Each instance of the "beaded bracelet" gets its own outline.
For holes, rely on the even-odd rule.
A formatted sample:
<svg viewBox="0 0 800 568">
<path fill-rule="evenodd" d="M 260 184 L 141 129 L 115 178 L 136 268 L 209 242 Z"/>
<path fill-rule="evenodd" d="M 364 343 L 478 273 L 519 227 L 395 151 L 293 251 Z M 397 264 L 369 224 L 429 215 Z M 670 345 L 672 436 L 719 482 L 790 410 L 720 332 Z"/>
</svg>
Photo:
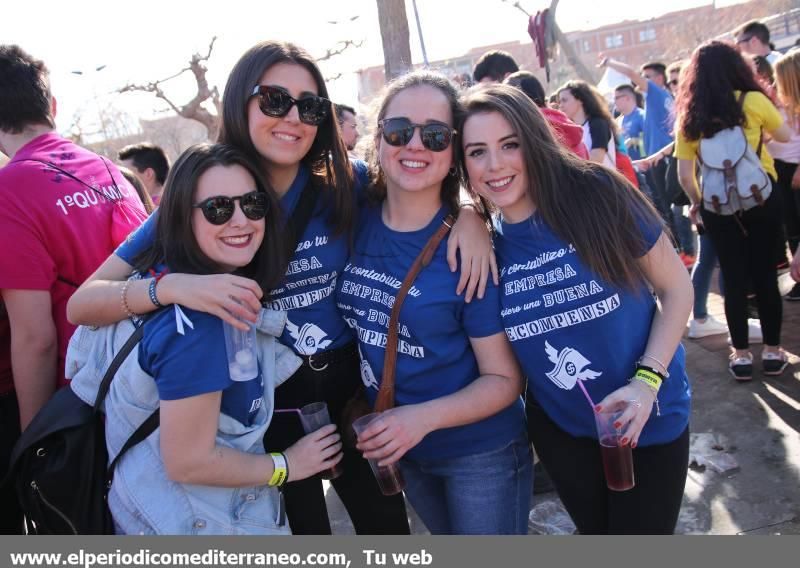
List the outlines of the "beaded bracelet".
<svg viewBox="0 0 800 568">
<path fill-rule="evenodd" d="M 148 290 L 149 297 L 152 303 L 158 308 L 162 308 L 164 307 L 162 303 L 158 299 L 156 291 L 156 287 L 160 278 L 153 278 L 150 282 Z"/>
<path fill-rule="evenodd" d="M 133 319 L 138 316 L 131 310 L 127 300 L 127 292 L 132 280 L 126 280 L 121 290 L 121 306 L 124 312 L 128 318 Z"/>
</svg>

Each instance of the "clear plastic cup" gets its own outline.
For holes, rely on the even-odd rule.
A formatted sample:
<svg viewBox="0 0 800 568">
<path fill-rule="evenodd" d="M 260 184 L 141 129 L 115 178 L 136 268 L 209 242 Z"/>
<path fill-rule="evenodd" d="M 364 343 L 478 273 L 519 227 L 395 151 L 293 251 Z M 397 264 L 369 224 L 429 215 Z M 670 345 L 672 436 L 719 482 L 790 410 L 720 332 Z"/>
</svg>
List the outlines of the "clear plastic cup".
<svg viewBox="0 0 800 568">
<path fill-rule="evenodd" d="M 305 433 L 309 434 L 331 423 L 328 408 L 326 402 L 316 402 L 304 406 L 300 409 L 299 416 Z M 343 472 L 342 462 L 340 462 L 329 468 L 322 471 L 317 475 L 323 479 L 330 480 L 338 478 Z"/>
<path fill-rule="evenodd" d="M 399 493 L 405 488 L 405 482 L 400 471 L 396 463 L 386 466 L 378 466 L 377 460 L 367 459 L 375 476 L 382 494 L 387 496 Z M 353 428 L 357 437 L 363 432 L 372 421 L 380 418 L 381 413 L 372 413 L 361 417 L 353 422 Z"/>
<path fill-rule="evenodd" d="M 595 419 L 601 451 L 607 486 L 611 491 L 625 491 L 634 487 L 635 483 L 632 456 L 632 450 L 630 444 L 623 446 L 619 443 L 624 434 L 614 426 L 622 414 L 622 410 L 595 412 Z"/>
<path fill-rule="evenodd" d="M 234 381 L 247 381 L 258 377 L 258 367 L 256 343 L 256 328 L 248 322 L 249 331 L 243 331 L 223 321 L 226 349 L 230 378 Z"/>
</svg>

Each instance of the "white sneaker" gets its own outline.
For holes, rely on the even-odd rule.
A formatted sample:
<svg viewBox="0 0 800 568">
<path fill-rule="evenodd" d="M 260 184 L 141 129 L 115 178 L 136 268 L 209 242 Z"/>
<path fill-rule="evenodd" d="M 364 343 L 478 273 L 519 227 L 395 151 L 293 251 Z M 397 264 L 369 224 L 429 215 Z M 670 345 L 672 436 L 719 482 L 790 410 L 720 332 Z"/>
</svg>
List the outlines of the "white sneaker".
<svg viewBox="0 0 800 568">
<path fill-rule="evenodd" d="M 727 324 L 716 319 L 709 314 L 704 322 L 696 319 L 692 319 L 689 324 L 688 338 L 692 339 L 696 339 L 714 335 L 724 334 L 728 332 Z"/>
<path fill-rule="evenodd" d="M 749 344 L 756 344 L 763 343 L 763 339 L 762 332 L 759 319 L 752 318 L 748 320 L 748 340 Z M 732 346 L 732 342 L 730 336 L 728 336 L 728 344 Z"/>
</svg>

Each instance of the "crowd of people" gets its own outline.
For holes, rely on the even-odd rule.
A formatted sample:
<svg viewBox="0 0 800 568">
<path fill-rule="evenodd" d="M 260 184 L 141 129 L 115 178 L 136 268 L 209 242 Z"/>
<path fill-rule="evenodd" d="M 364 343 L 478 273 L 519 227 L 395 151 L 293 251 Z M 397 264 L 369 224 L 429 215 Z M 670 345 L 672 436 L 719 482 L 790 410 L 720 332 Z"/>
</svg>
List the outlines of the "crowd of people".
<svg viewBox="0 0 800 568">
<path fill-rule="evenodd" d="M 599 63 L 630 78 L 607 97 L 586 81 L 569 81 L 549 97 L 536 77 L 500 51 L 480 58 L 468 89 L 431 70 L 413 71 L 390 82 L 367 121 L 348 105 L 331 103 L 319 66 L 305 50 L 287 42 L 263 41 L 238 60 L 224 89 L 219 140 L 189 148 L 170 166 L 164 151 L 149 142 L 123 148 L 114 162 L 82 148 L 55 132 L 56 105 L 45 65 L 15 45 L 0 46 L 0 150 L 12 160 L 0 170 L 0 236 L 0 476 L 18 437 L 57 388 L 69 388 L 90 404 L 119 341 L 143 325 L 143 338 L 113 382 L 104 410 L 110 460 L 152 412 L 160 410 L 159 428 L 119 460 L 107 500 L 118 534 L 331 534 L 320 472 L 341 470 L 331 482 L 359 534 L 409 534 L 408 501 L 432 534 L 527 534 L 532 491 L 546 473 L 581 534 L 672 534 L 678 519 L 688 467 L 691 390 L 681 338 L 689 325 L 690 339 L 731 331 L 730 372 L 738 382 L 754 377 L 750 343 L 763 340 L 762 373 L 777 377 L 789 363 L 781 344 L 782 305 L 776 275 L 800 240 L 800 52 L 763 53 L 764 25 L 753 21 L 738 30 L 735 44 L 710 40 L 679 64 L 647 63 L 639 70 L 604 56 Z M 611 489 L 596 426 L 599 413 L 610 411 L 635 473 L 633 487 Z M 235 376 L 226 353 L 226 327 L 257 330 L 258 373 L 249 378 Z M 348 410 L 357 399 L 373 406 L 387 391 L 386 376 L 393 377 L 390 406 L 353 440 Z M 742 165 L 726 163 L 721 194 L 715 192 L 714 151 L 729 132 L 740 141 Z M 0 488 L 0 533 L 22 533 L 24 515 L 10 486 Z M 306 434 L 296 410 L 315 402 L 326 402 L 333 424 Z M 709 316 L 705 304 L 718 260 L 727 325 Z M 384 494 L 372 468 L 397 466 L 404 480 L 403 493 Z M 765 179 L 733 195 L 737 172 Z M 765 83 L 756 66 L 774 65 L 774 85 Z M 790 268 L 800 283 L 799 252 Z M 369 126 L 359 145 L 359 121 Z M 747 317 L 754 302 L 759 318 Z M 786 299 L 800 299 L 799 286 Z"/>
</svg>

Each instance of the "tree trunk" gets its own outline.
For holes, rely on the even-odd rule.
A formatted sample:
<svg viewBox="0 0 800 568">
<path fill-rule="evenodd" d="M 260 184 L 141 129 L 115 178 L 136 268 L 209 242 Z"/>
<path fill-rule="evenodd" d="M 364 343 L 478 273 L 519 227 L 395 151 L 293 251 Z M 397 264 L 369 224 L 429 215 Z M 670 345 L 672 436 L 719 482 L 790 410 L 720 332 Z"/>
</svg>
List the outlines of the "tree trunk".
<svg viewBox="0 0 800 568">
<path fill-rule="evenodd" d="M 555 15 L 559 0 L 552 0 L 549 10 L 549 24 L 554 32 L 556 41 L 560 46 L 567 60 L 577 73 L 579 78 L 593 85 L 597 83 L 595 73 L 589 68 L 585 64 L 576 52 L 573 46 L 563 33 L 556 22 Z"/>
<path fill-rule="evenodd" d="M 385 63 L 385 77 L 387 82 L 411 69 L 411 56 L 409 40 L 409 28 L 406 15 L 405 0 L 377 0 L 378 12 Z"/>
</svg>

